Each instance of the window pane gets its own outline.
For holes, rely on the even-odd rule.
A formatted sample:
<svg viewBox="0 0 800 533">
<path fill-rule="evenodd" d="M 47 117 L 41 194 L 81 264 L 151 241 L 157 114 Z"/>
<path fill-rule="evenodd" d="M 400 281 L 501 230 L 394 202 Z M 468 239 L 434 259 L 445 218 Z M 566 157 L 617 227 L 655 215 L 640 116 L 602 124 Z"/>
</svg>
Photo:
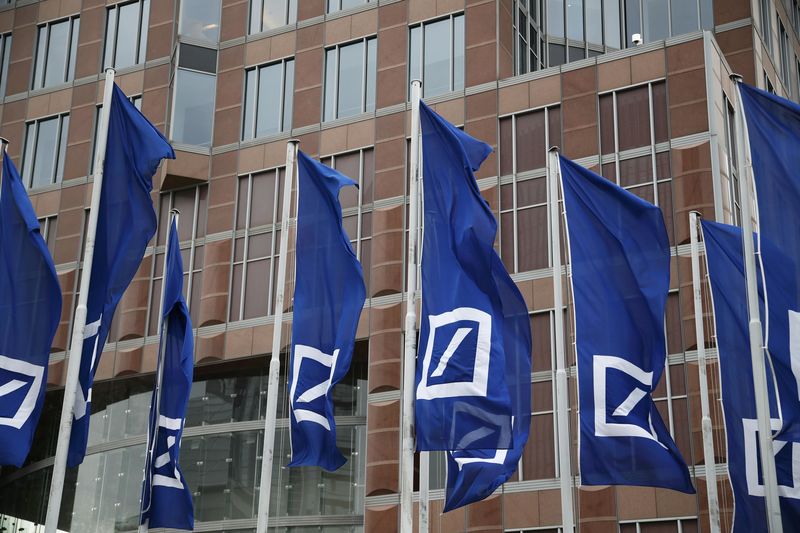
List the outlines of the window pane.
<svg viewBox="0 0 800 533">
<path fill-rule="evenodd" d="M 264 7 L 262 17 L 262 26 L 261 31 L 265 31 L 269 29 L 280 27 L 286 25 L 286 10 L 287 4 L 286 0 L 264 0 Z"/>
<path fill-rule="evenodd" d="M 187 44 L 181 44 L 179 54 L 179 66 L 182 67 L 209 73 L 216 73 L 217 54 L 216 50 Z"/>
<path fill-rule="evenodd" d="M 63 116 L 61 123 L 61 128 L 59 140 L 58 165 L 56 177 L 56 182 L 60 182 L 63 178 L 63 173 L 67 144 L 69 124 L 69 116 Z"/>
<path fill-rule="evenodd" d="M 336 68 L 337 48 L 326 51 L 325 91 L 324 114 L 324 120 L 333 120 L 336 116 L 336 110 L 335 106 L 336 102 Z"/>
<path fill-rule="evenodd" d="M 73 22 L 72 29 L 71 45 L 69 52 L 69 61 L 68 72 L 66 81 L 70 81 L 74 79 L 74 74 L 79 32 L 80 20 L 76 18 Z"/>
<path fill-rule="evenodd" d="M 409 65 L 409 87 L 412 80 L 421 80 L 422 76 L 420 60 L 421 54 L 421 37 L 422 31 L 421 26 L 412 27 L 410 32 Z"/>
<path fill-rule="evenodd" d="M 148 39 L 149 22 L 150 0 L 144 0 L 142 10 L 141 29 L 141 33 L 139 41 L 139 49 L 138 62 L 144 62 L 146 59 L 147 39 Z"/>
<path fill-rule="evenodd" d="M 531 438 L 524 449 L 522 461 L 523 468 L 522 475 L 522 480 L 549 479 L 555 477 L 555 448 L 553 414 L 534 415 L 531 420 Z M 536 383 L 534 387 L 543 385 Z"/>
<path fill-rule="evenodd" d="M 366 90 L 365 111 L 373 111 L 375 108 L 376 72 L 376 65 L 377 61 L 376 52 L 377 39 L 367 39 L 367 55 L 366 78 Z"/>
<path fill-rule="evenodd" d="M 703 29 L 713 29 L 714 24 L 713 19 L 713 9 L 712 0 L 700 0 L 701 16 L 701 24 Z M 795 23 L 797 26 L 797 21 Z"/>
<path fill-rule="evenodd" d="M 38 133 L 36 142 L 33 175 L 33 188 L 45 186 L 52 183 L 55 170 L 55 157 L 57 149 L 57 139 L 59 131 L 58 117 L 38 122 Z"/>
<path fill-rule="evenodd" d="M 259 69 L 259 83 L 258 106 L 256 121 L 256 137 L 260 137 L 276 133 L 280 131 L 280 118 L 281 88 L 283 64 L 279 63 L 277 64 L 265 67 Z"/>
<path fill-rule="evenodd" d="M 44 82 L 44 86 L 49 86 L 66 82 L 65 74 L 66 70 L 69 46 L 69 31 L 70 21 L 64 21 L 50 26 L 50 33 L 47 54 L 47 60 Z"/>
<path fill-rule="evenodd" d="M 245 292 L 244 319 L 267 315 L 267 292 L 270 261 L 269 259 L 248 262 L 247 269 L 245 287 Z"/>
<path fill-rule="evenodd" d="M 424 26 L 424 81 L 423 92 L 425 97 L 433 96 L 450 91 L 450 19 L 439 21 Z"/>
<path fill-rule="evenodd" d="M 246 71 L 244 107 L 243 118 L 243 125 L 242 140 L 252 139 L 254 135 L 253 125 L 257 106 L 256 82 L 257 68 Z"/>
<path fill-rule="evenodd" d="M 664 82 L 652 84 L 653 106 L 653 118 L 654 124 L 655 142 L 659 143 L 668 141 L 668 129 L 667 118 L 668 112 L 666 98 L 666 87 Z"/>
<path fill-rule="evenodd" d="M 107 68 L 113 66 L 113 60 L 114 46 L 116 34 L 116 30 L 118 11 L 116 6 L 109 9 L 107 13 L 107 21 L 105 37 L 104 60 L 104 67 Z"/>
<path fill-rule="evenodd" d="M 605 39 L 606 46 L 614 48 L 621 48 L 620 39 L 620 11 L 619 0 L 606 0 L 604 4 Z"/>
<path fill-rule="evenodd" d="M 553 37 L 564 37 L 564 22 L 563 18 L 564 14 L 564 9 L 563 0 L 548 0 L 547 11 L 547 23 L 548 33 Z"/>
<path fill-rule="evenodd" d="M 583 0 L 568 0 L 567 5 L 567 26 L 568 38 L 574 40 L 583 41 Z"/>
<path fill-rule="evenodd" d="M 547 206 L 541 206 L 518 211 L 517 219 L 518 227 L 518 249 L 519 253 L 518 264 L 520 272 L 529 271 L 548 267 L 548 243 Z"/>
<path fill-rule="evenodd" d="M 626 18 L 626 32 L 625 39 L 628 46 L 632 46 L 632 35 L 636 33 L 642 34 L 640 16 L 640 0 L 626 0 L 626 8 L 625 12 Z"/>
<path fill-rule="evenodd" d="M 590 43 L 600 45 L 602 45 L 602 15 L 601 0 L 586 0 L 586 40 Z"/>
<path fill-rule="evenodd" d="M 664 39 L 669 36 L 669 22 L 668 3 L 663 0 L 644 0 L 643 7 L 644 7 L 645 37 L 648 42 Z"/>
<path fill-rule="evenodd" d="M 601 154 L 607 154 L 614 153 L 615 149 L 614 134 L 613 94 L 606 94 L 599 97 L 600 116 L 601 138 Z"/>
<path fill-rule="evenodd" d="M 549 66 L 557 66 L 566 63 L 566 51 L 564 45 L 553 44 L 549 44 Z"/>
<path fill-rule="evenodd" d="M 193 145 L 204 146 L 210 146 L 212 137 L 212 125 L 215 95 L 216 80 L 215 76 L 179 69 L 177 69 L 174 105 L 173 139 L 177 142 Z"/>
<path fill-rule="evenodd" d="M 39 28 L 38 33 L 37 53 L 34 80 L 34 89 L 43 87 L 43 85 L 47 38 L 48 28 L 44 26 Z"/>
<path fill-rule="evenodd" d="M 253 188 L 251 201 L 250 228 L 261 226 L 273 223 L 275 203 L 275 172 L 274 170 L 252 176 L 252 183 Z"/>
<path fill-rule="evenodd" d="M 652 181 L 653 175 L 652 160 L 650 155 L 646 156 L 623 160 L 619 162 L 620 186 L 627 187 Z"/>
<path fill-rule="evenodd" d="M 338 108 L 337 118 L 351 116 L 361 112 L 364 87 L 364 67 L 363 63 L 364 55 L 364 43 L 360 42 L 351 45 L 340 47 L 339 51 Z"/>
<path fill-rule="evenodd" d="M 699 30 L 698 9 L 697 0 L 670 0 L 671 10 L 672 35 L 678 35 Z"/>
<path fill-rule="evenodd" d="M 290 131 L 292 127 L 293 109 L 294 74 L 294 60 L 290 60 L 285 63 L 284 101 L 284 106 L 282 120 L 282 131 Z"/>
<path fill-rule="evenodd" d="M 619 150 L 621 151 L 650 144 L 649 109 L 649 95 L 647 86 L 643 86 L 617 93 Z"/>
<path fill-rule="evenodd" d="M 136 64 L 136 57 L 138 49 L 138 29 L 139 3 L 135 2 L 130 4 L 124 5 L 118 8 L 119 10 L 120 21 L 116 43 L 115 68 L 122 68 Z"/>
<path fill-rule="evenodd" d="M 181 12 L 179 28 L 179 34 L 190 37 L 216 42 L 219 40 L 220 15 L 220 0 L 182 0 L 181 5 Z"/>
<path fill-rule="evenodd" d="M 249 33 L 257 33 L 261 31 L 261 9 L 263 0 L 250 0 L 250 18 Z"/>
<path fill-rule="evenodd" d="M 0 72 L 0 97 L 5 96 L 6 92 L 8 68 L 10 60 L 10 54 L 12 43 L 12 38 L 11 33 L 3 37 L 3 45 L 2 68 Z"/>
<path fill-rule="evenodd" d="M 500 172 L 502 176 L 508 175 L 513 172 L 513 150 L 512 117 L 500 119 Z M 508 206 L 503 206 L 504 208 Z"/>
<path fill-rule="evenodd" d="M 517 165 L 516 172 L 522 172 L 545 167 L 545 163 L 547 147 L 545 145 L 545 115 L 544 111 L 538 111 L 517 116 L 516 121 L 516 129 Z"/>
<path fill-rule="evenodd" d="M 453 23 L 454 40 L 453 49 L 453 90 L 459 90 L 464 88 L 464 52 L 465 48 L 464 27 L 464 15 L 454 16 Z"/>
<path fill-rule="evenodd" d="M 23 179 L 27 187 L 31 187 L 31 177 L 33 170 L 33 164 L 35 151 L 36 123 L 29 123 L 27 127 L 25 145 L 25 153 L 23 161 Z"/>
</svg>

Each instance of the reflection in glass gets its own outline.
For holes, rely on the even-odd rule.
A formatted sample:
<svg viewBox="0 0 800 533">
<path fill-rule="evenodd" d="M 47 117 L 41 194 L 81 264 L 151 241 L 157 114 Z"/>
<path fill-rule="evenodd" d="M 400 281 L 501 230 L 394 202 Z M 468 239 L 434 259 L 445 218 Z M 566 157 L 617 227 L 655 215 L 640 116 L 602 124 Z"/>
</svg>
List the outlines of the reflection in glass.
<svg viewBox="0 0 800 533">
<path fill-rule="evenodd" d="M 178 69 L 176 75 L 174 105 L 174 121 L 172 129 L 172 139 L 176 142 L 199 146 L 210 146 L 212 139 L 212 129 L 216 84 L 216 76 L 182 69 Z"/>
<path fill-rule="evenodd" d="M 185 36 L 213 42 L 219 42 L 220 20 L 220 10 L 221 0 L 182 0 L 180 9 L 181 9 L 179 28 L 179 34 Z"/>
<path fill-rule="evenodd" d="M 250 0 L 250 16 L 249 33 L 257 33 L 295 23 L 297 19 L 297 0 Z"/>
</svg>

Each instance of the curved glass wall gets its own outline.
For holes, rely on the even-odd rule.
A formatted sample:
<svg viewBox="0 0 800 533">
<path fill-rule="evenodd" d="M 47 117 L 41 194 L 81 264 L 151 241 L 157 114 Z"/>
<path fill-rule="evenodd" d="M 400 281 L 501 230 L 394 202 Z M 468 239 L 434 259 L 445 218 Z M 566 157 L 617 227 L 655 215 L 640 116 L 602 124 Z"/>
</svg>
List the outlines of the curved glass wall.
<svg viewBox="0 0 800 533">
<path fill-rule="evenodd" d="M 196 368 L 181 448 L 181 466 L 194 497 L 196 523 L 222 531 L 249 531 L 255 527 L 258 497 L 267 383 L 268 378 L 263 357 Z M 95 387 L 88 454 L 80 468 L 68 470 L 59 530 L 78 532 L 134 531 L 137 527 L 144 459 L 146 423 L 153 376 L 136 377 L 100 383 Z M 362 532 L 364 505 L 367 392 L 367 342 L 357 342 L 350 373 L 334 389 L 338 446 L 348 461 L 340 470 L 330 473 L 318 468 L 286 468 L 290 455 L 286 374 L 282 375 L 275 452 L 270 511 L 276 531 L 296 533 L 315 532 Z M 0 480 L 0 530 L 32 532 L 44 521 L 62 392 L 58 390 L 47 395 L 45 408 L 28 464 L 22 469 L 2 468 Z"/>
</svg>

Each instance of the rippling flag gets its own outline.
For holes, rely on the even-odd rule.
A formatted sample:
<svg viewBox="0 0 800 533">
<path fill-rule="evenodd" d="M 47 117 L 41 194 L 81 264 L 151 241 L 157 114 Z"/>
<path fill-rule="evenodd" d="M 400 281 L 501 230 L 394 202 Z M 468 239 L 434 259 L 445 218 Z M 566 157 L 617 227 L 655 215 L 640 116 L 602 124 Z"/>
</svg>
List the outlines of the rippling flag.
<svg viewBox="0 0 800 533">
<path fill-rule="evenodd" d="M 174 219 L 171 224 L 165 276 L 164 303 L 162 311 L 163 323 L 160 340 L 161 344 L 160 379 L 152 395 L 148 435 L 147 461 L 143 486 L 141 523 L 151 528 L 161 527 L 193 530 L 194 516 L 192 495 L 179 466 L 180 445 L 193 378 L 193 342 L 191 318 L 182 292 L 184 273 L 176 224 Z"/>
<path fill-rule="evenodd" d="M 716 336 L 718 346 L 722 397 L 726 430 L 728 471 L 734 499 L 733 533 L 766 533 L 768 529 L 763 482 L 760 473 L 756 408 L 750 347 L 749 324 L 743 257 L 742 232 L 740 228 L 703 220 L 702 228 L 712 294 Z M 800 440 L 779 435 L 773 442 L 781 510 L 785 531 L 793 531 L 800 522 L 800 485 L 794 481 L 800 479 L 800 463 L 794 458 L 800 451 Z M 780 412 L 777 408 L 773 375 L 768 373 L 768 386 L 772 429 L 778 431 L 781 427 Z M 766 278 L 767 286 L 777 285 L 781 282 L 771 276 L 777 269 L 771 269 Z M 764 308 L 763 287 L 759 276 L 760 305 Z M 770 307 L 774 312 L 782 303 L 768 299 Z M 794 414 L 783 409 L 784 419 L 792 419 Z M 762 251 L 766 251 L 770 246 L 762 242 Z M 788 264 L 777 270 L 787 270 Z M 775 375 L 782 370 L 776 368 Z"/>
<path fill-rule="evenodd" d="M 655 206 L 562 156 L 560 162 L 572 272 L 578 369 L 580 418 L 580 471 L 582 483 L 588 485 L 630 485 L 662 487 L 694 494 L 687 466 L 653 402 L 652 393 L 663 373 L 666 358 L 665 307 L 669 288 L 670 250 L 661 211 Z"/>
<path fill-rule="evenodd" d="M 800 105 L 740 82 L 739 87 L 745 112 L 758 208 L 757 214 L 761 261 L 767 282 L 766 289 L 769 306 L 761 322 L 767 327 L 765 337 L 775 372 L 781 405 L 784 415 L 781 435 L 792 440 L 800 440 L 800 344 Z M 794 332 L 794 342 L 789 332 Z"/>
<path fill-rule="evenodd" d="M 52 259 L 40 231 L 39 223 L 17 171 L 8 155 L 4 153 L 2 182 L 0 186 L 0 465 L 22 466 L 28 455 L 43 404 L 51 345 L 60 319 L 62 298 L 59 284 Z"/>
<path fill-rule="evenodd" d="M 289 388 L 292 459 L 288 466 L 319 466 L 332 472 L 347 462 L 337 447 L 332 389 L 347 373 L 350 367 L 358 323 L 366 295 L 361 265 L 358 261 L 343 227 L 339 192 L 342 187 L 357 185 L 353 180 L 298 151 L 298 201 L 296 269 Z"/>
<path fill-rule="evenodd" d="M 424 237 L 422 263 L 422 308 L 419 352 L 416 371 L 416 435 L 418 450 L 448 450 L 448 473 L 445 510 L 450 510 L 487 497 L 514 473 L 530 430 L 531 396 L 530 362 L 531 334 L 527 305 L 494 249 L 497 225 L 488 203 L 482 197 L 473 173 L 491 152 L 491 148 L 450 124 L 420 101 L 424 174 Z"/>
<path fill-rule="evenodd" d="M 95 375 L 116 307 L 140 265 L 146 248 L 156 229 L 156 217 L 151 198 L 152 178 L 163 158 L 175 159 L 173 150 L 164 136 L 133 105 L 119 87 L 115 85 L 110 106 L 107 143 L 104 166 L 104 175 L 98 213 L 95 248 L 87 304 L 87 315 L 79 376 L 80 385 L 76 395 L 72 428 L 67 462 L 70 467 L 80 464 L 85 456 L 88 437 L 92 386 Z"/>
</svg>

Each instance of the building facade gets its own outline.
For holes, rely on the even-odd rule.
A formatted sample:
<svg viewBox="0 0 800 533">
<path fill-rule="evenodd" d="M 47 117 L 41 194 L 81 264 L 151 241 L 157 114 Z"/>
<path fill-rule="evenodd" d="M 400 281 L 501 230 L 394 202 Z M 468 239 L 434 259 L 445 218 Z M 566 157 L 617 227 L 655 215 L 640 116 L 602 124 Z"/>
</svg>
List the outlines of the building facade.
<svg viewBox="0 0 800 533">
<path fill-rule="evenodd" d="M 76 532 L 134 531 L 137 525 L 148 409 L 157 351 L 156 322 L 168 211 L 179 208 L 186 296 L 195 329 L 196 367 L 180 464 L 194 495 L 197 531 L 255 531 L 269 355 L 272 335 L 286 140 L 298 137 L 301 149 L 359 181 L 360 189 L 342 191 L 344 225 L 364 269 L 367 293 L 350 374 L 334 389 L 339 445 L 349 462 L 334 474 L 315 468 L 286 469 L 289 448 L 285 350 L 283 356 L 271 509 L 276 533 L 380 533 L 398 530 L 402 329 L 404 312 L 410 79 L 422 79 L 424 98 L 438 113 L 496 149 L 476 175 L 499 223 L 497 249 L 529 305 L 533 335 L 532 432 L 516 476 L 486 501 L 443 515 L 444 461 L 434 453 L 431 458 L 431 532 L 560 532 L 561 522 L 557 453 L 576 450 L 576 380 L 570 374 L 573 442 L 558 444 L 554 418 L 552 329 L 553 309 L 545 163 L 549 145 L 663 208 L 672 247 L 672 272 L 666 324 L 669 364 L 656 392 L 657 405 L 692 471 L 697 496 L 650 488 L 583 487 L 576 472 L 576 503 L 581 531 L 639 533 L 708 531 L 688 240 L 688 213 L 697 209 L 707 218 L 737 223 L 739 200 L 731 72 L 741 73 L 747 82 L 797 100 L 800 95 L 800 1 L 790 0 L 4 0 L 0 5 L 0 133 L 10 140 L 8 154 L 20 168 L 57 267 L 64 298 L 61 322 L 52 349 L 46 406 L 28 463 L 21 469 L 0 469 L 0 532 L 37 531 L 44 520 L 92 180 L 94 145 L 105 67 L 115 67 L 119 85 L 149 119 L 172 140 L 178 158 L 164 163 L 154 181 L 153 199 L 160 221 L 158 233 L 118 309 L 96 378 L 88 455 L 81 467 L 69 471 L 59 529 Z M 712 349 L 711 394 L 723 528 L 731 529 L 732 497 L 725 476 L 725 449 L 717 373 Z M 290 344 L 291 314 L 281 334 L 284 348 Z M 706 313 L 707 343 L 713 347 L 713 329 Z M 288 294 L 294 289 L 290 251 Z"/>
</svg>

